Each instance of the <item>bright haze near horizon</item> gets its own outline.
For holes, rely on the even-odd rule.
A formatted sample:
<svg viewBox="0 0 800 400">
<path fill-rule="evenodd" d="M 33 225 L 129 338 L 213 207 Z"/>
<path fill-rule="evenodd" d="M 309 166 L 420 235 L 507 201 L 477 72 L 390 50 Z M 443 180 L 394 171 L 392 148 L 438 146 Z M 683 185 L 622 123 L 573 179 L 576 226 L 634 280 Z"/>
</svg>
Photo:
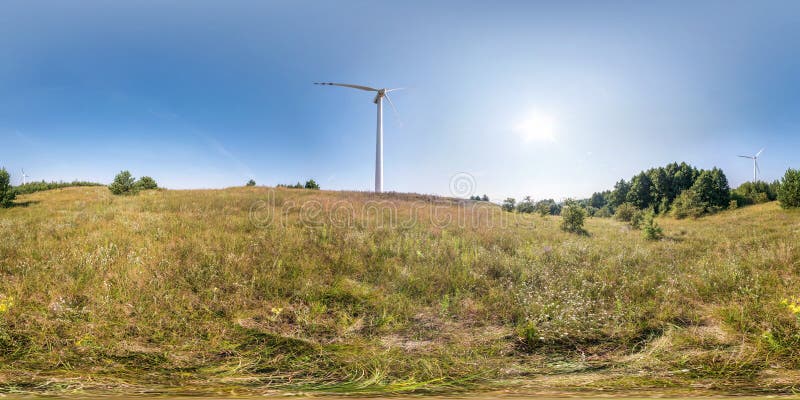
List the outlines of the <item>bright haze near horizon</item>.
<svg viewBox="0 0 800 400">
<path fill-rule="evenodd" d="M 108 183 L 123 168 L 137 176 L 150 175 L 167 188 L 217 188 L 241 185 L 251 178 L 264 186 L 315 179 L 326 190 L 372 190 L 375 152 L 375 106 L 370 92 L 311 84 L 317 80 L 410 89 L 391 94 L 400 116 L 384 106 L 385 190 L 448 195 L 451 176 L 465 171 L 475 177 L 476 191 L 498 201 L 507 196 L 543 198 L 586 197 L 644 169 L 682 160 L 701 168 L 722 167 L 733 187 L 752 178 L 752 162 L 736 156 L 766 148 L 760 162 L 763 180 L 777 180 L 788 167 L 800 168 L 800 5 L 797 1 L 632 2 L 540 2 L 236 1 L 4 2 L 0 16 L 0 164 L 8 169 L 17 185 L 22 167 L 32 180 L 88 180 Z"/>
</svg>

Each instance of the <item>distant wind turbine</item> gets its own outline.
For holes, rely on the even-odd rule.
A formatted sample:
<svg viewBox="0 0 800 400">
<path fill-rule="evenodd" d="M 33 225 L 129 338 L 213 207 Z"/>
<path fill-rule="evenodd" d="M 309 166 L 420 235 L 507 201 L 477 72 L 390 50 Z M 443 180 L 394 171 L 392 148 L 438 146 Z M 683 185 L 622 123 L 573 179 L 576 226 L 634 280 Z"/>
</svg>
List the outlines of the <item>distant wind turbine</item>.
<svg viewBox="0 0 800 400">
<path fill-rule="evenodd" d="M 758 180 L 758 173 L 760 173 L 760 170 L 758 166 L 757 160 L 764 150 L 764 148 L 763 147 L 760 151 L 753 156 L 739 155 L 739 157 L 751 159 L 753 160 L 753 172 L 754 176 L 753 178 L 753 182 L 757 182 Z"/>
<path fill-rule="evenodd" d="M 383 191 L 383 131 L 382 122 L 383 118 L 382 103 L 384 96 L 388 101 L 395 113 L 398 113 L 396 108 L 388 95 L 389 92 L 403 89 L 401 88 L 386 89 L 384 88 L 380 89 L 359 85 L 325 82 L 315 82 L 314 84 L 346 87 L 373 92 L 377 92 L 373 102 L 377 105 L 377 123 L 376 146 L 375 186 L 375 192 L 379 193 Z"/>
<path fill-rule="evenodd" d="M 26 184 L 26 180 L 29 176 L 24 172 L 24 169 L 21 169 L 22 180 L 22 184 L 24 185 Z"/>
</svg>

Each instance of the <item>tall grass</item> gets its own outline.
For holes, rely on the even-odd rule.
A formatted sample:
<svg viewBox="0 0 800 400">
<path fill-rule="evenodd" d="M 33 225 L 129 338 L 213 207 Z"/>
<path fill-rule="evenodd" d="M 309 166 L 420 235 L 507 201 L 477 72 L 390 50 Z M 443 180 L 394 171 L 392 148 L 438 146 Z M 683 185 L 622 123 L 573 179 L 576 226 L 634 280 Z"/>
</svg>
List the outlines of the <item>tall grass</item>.
<svg viewBox="0 0 800 400">
<path fill-rule="evenodd" d="M 630 377 L 645 369 L 663 386 L 712 381 L 719 385 L 789 390 L 770 373 L 800 369 L 798 320 L 780 301 L 800 295 L 800 214 L 767 203 L 694 221 L 659 219 L 666 238 L 651 242 L 622 223 L 606 219 L 587 219 L 585 236 L 561 231 L 558 217 L 519 216 L 497 225 L 501 210 L 483 204 L 477 220 L 457 224 L 464 202 L 420 196 L 255 188 L 197 191 L 153 191 L 134 197 L 112 197 L 106 188 L 81 187 L 20 196 L 32 205 L 0 210 L 0 299 L 14 299 L 0 314 L 0 387 L 8 387 L 50 376 L 97 375 L 97 379 L 172 386 L 238 382 L 241 386 L 351 392 L 444 390 L 560 372 L 605 371 L 612 379 L 607 385 L 651 386 L 652 379 L 631 383 Z M 390 219 L 409 221 L 417 214 L 415 223 L 393 224 Z"/>
</svg>

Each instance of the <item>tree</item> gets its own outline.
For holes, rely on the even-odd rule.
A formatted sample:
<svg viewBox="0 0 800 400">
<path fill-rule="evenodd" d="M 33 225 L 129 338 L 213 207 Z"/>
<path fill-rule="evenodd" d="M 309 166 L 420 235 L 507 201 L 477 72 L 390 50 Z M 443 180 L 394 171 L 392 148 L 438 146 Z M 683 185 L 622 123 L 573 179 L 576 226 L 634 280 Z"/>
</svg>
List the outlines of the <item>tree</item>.
<svg viewBox="0 0 800 400">
<path fill-rule="evenodd" d="M 305 189 L 319 190 L 321 188 L 320 187 L 313 179 L 309 179 L 305 184 Z"/>
<path fill-rule="evenodd" d="M 569 232 L 578 233 L 585 233 L 583 226 L 586 215 L 586 211 L 579 205 L 573 201 L 568 200 L 562 208 L 561 213 L 562 220 L 561 225 L 561 229 Z"/>
<path fill-rule="evenodd" d="M 481 197 L 481 201 L 489 202 L 490 201 L 489 197 L 485 194 Z"/>
<path fill-rule="evenodd" d="M 5 168 L 0 168 L 0 207 L 6 208 L 11 206 L 16 195 L 10 183 L 10 176 Z"/>
<path fill-rule="evenodd" d="M 501 208 L 505 211 L 511 212 L 515 210 L 516 200 L 513 198 L 508 197 L 504 200 L 501 206 Z"/>
<path fill-rule="evenodd" d="M 778 190 L 777 197 L 780 202 L 780 205 L 784 208 L 795 208 L 800 207 L 800 170 L 797 170 L 789 168 L 786 172 L 780 183 Z"/>
<path fill-rule="evenodd" d="M 533 213 L 535 210 L 534 203 L 530 196 L 526 196 L 525 198 L 516 205 L 516 208 L 517 212 L 522 213 Z"/>
<path fill-rule="evenodd" d="M 626 202 L 627 196 L 630 189 L 630 184 L 623 179 L 615 184 L 613 191 L 611 191 L 609 198 L 609 204 L 614 208 Z"/>
<path fill-rule="evenodd" d="M 246 183 L 246 186 L 255 186 L 256 184 L 255 180 L 251 179 Z"/>
<path fill-rule="evenodd" d="M 691 190 L 698 196 L 699 204 L 703 206 L 705 210 L 704 213 L 712 213 L 729 206 L 730 200 L 730 188 L 727 179 L 722 171 L 715 167 L 714 169 L 702 171 L 695 182 L 692 186 Z"/>
<path fill-rule="evenodd" d="M 627 195 L 627 201 L 640 209 L 648 208 L 653 202 L 652 191 L 651 193 L 652 186 L 652 182 L 649 176 L 646 173 L 642 172 L 632 179 L 630 190 Z"/>
<path fill-rule="evenodd" d="M 147 176 L 142 176 L 135 184 L 137 190 L 150 190 L 158 188 L 156 181 L 151 177 Z"/>
<path fill-rule="evenodd" d="M 589 200 L 589 205 L 594 208 L 599 209 L 605 206 L 608 202 L 607 196 L 611 193 L 608 191 L 603 192 L 594 192 Z"/>
<path fill-rule="evenodd" d="M 650 240 L 660 240 L 663 236 L 663 231 L 661 227 L 655 222 L 655 217 L 654 213 L 650 212 L 645 215 L 643 225 L 642 223 L 642 228 L 645 239 Z"/>
<path fill-rule="evenodd" d="M 126 170 L 116 175 L 113 183 L 109 186 L 109 190 L 116 195 L 120 195 L 135 194 L 137 189 L 135 186 L 135 181 L 130 172 Z"/>
</svg>

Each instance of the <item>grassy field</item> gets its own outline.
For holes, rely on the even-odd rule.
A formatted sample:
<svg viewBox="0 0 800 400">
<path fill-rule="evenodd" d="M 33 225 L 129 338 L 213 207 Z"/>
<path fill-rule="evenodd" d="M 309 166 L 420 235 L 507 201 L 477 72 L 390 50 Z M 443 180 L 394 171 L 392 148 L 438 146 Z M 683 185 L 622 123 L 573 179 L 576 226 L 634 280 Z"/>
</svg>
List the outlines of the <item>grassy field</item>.
<svg viewBox="0 0 800 400">
<path fill-rule="evenodd" d="M 659 219 L 667 238 L 655 242 L 611 219 L 587 219 L 588 236 L 561 232 L 558 217 L 504 214 L 498 207 L 423 196 L 258 188 L 182 191 L 148 191 L 132 197 L 112 197 L 105 187 L 78 187 L 18 196 L 16 208 L 0 209 L 0 392 L 137 391 L 157 390 L 262 391 L 389 392 L 512 389 L 522 391 L 628 389 L 791 392 L 800 384 L 800 326 L 790 307 L 800 292 L 800 212 L 782 210 L 773 202 L 694 220 Z"/>
</svg>

